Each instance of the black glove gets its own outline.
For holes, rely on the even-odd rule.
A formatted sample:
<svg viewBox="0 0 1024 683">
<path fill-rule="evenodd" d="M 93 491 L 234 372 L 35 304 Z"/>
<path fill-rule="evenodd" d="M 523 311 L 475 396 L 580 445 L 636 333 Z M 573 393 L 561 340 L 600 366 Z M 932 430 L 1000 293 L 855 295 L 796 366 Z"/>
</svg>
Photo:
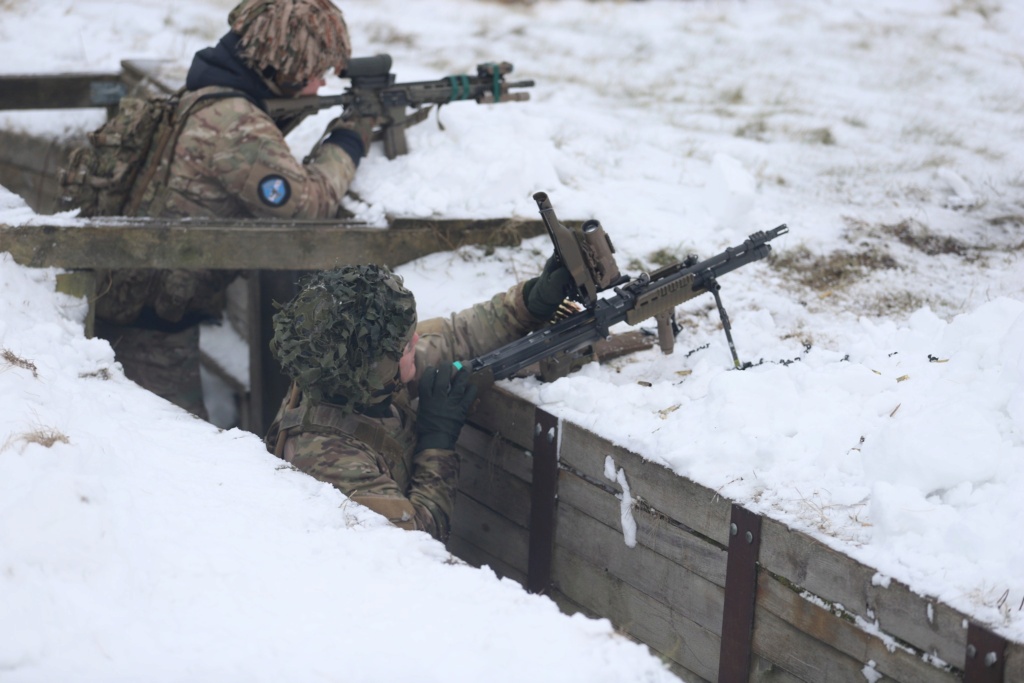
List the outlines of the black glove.
<svg viewBox="0 0 1024 683">
<path fill-rule="evenodd" d="M 356 164 L 368 153 L 375 126 L 380 125 L 381 121 L 374 117 L 357 117 L 353 119 L 345 119 L 338 117 L 330 122 L 326 128 L 327 137 L 323 142 L 337 145 L 347 152 Z"/>
<path fill-rule="evenodd" d="M 428 367 L 424 372 L 419 382 L 419 404 L 416 422 L 417 444 L 417 452 L 432 448 L 453 450 L 478 389 L 469 383 L 470 371 L 464 367 L 453 373 L 453 367 L 449 364 L 440 368 Z"/>
<path fill-rule="evenodd" d="M 523 289 L 526 306 L 530 313 L 538 318 L 546 320 L 551 317 L 565 298 L 573 283 L 573 279 L 569 271 L 556 255 L 552 255 L 546 262 L 541 275 L 526 282 Z"/>
</svg>

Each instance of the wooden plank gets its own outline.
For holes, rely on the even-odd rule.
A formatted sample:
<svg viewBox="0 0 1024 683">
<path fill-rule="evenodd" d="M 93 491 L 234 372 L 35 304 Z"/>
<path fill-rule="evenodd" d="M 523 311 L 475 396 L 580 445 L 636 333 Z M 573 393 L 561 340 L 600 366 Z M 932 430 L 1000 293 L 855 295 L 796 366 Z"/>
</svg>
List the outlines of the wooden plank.
<svg viewBox="0 0 1024 683">
<path fill-rule="evenodd" d="M 694 672 L 671 659 L 662 657 L 663 661 L 668 667 L 670 671 L 681 680 L 687 683 L 711 683 L 707 680 Z"/>
<path fill-rule="evenodd" d="M 51 176 L 54 181 L 60 168 L 73 147 L 84 142 L 84 138 L 72 140 L 61 140 L 30 135 L 26 133 L 0 130 L 0 149 L 2 149 L 2 162 L 40 175 Z"/>
<path fill-rule="evenodd" d="M 1019 643 L 1011 642 L 1007 648 L 1006 665 L 1004 672 L 1004 680 L 1008 682 L 1015 681 L 1024 681 L 1024 645 Z"/>
<path fill-rule="evenodd" d="M 677 525 L 664 516 L 634 505 L 632 514 L 637 526 L 636 538 L 638 543 L 720 587 L 725 587 L 727 556 L 725 549 Z M 613 529 L 621 527 L 621 511 L 620 500 L 607 491 L 573 474 L 564 471 L 559 484 L 559 500 L 571 505 Z"/>
<path fill-rule="evenodd" d="M 922 660 L 919 654 L 909 652 L 905 649 L 897 647 L 891 651 L 880 637 L 870 634 L 849 621 L 802 597 L 790 587 L 785 585 L 766 571 L 761 571 L 758 580 L 758 609 L 768 610 L 800 631 L 859 662 L 874 661 L 876 671 L 902 683 L 952 683 L 960 679 L 958 675 L 938 668 Z"/>
<path fill-rule="evenodd" d="M 472 412 L 469 416 L 468 422 L 488 432 L 499 435 L 526 450 L 531 450 L 533 442 L 534 419 L 536 408 L 532 403 L 512 394 L 498 384 L 493 386 L 482 393 Z"/>
<path fill-rule="evenodd" d="M 570 615 L 579 613 L 591 618 L 603 618 L 603 616 L 589 610 L 567 597 L 555 588 L 550 588 L 546 595 L 555 602 L 563 613 Z M 661 656 L 662 661 L 672 673 L 687 683 L 707 683 L 707 679 L 699 676 L 697 674 L 669 658 Z M 648 645 L 625 631 L 618 630 L 619 635 L 641 645 Z M 652 650 L 652 654 L 660 656 L 656 651 Z"/>
<path fill-rule="evenodd" d="M 528 528 L 529 522 L 531 488 L 529 484 L 485 459 L 469 452 L 460 451 L 460 468 L 458 486 L 458 491 L 477 501 L 484 501 L 489 508 L 523 528 Z"/>
<path fill-rule="evenodd" d="M 724 590 L 639 544 L 632 548 L 625 545 L 622 532 L 607 526 L 578 510 L 565 499 L 560 498 L 558 513 L 558 544 L 589 563 L 602 568 L 605 572 L 716 635 L 720 634 L 722 622 Z M 604 614 L 615 622 L 618 614 Z M 567 592 L 570 598 L 580 600 L 579 596 Z"/>
<path fill-rule="evenodd" d="M 460 492 L 456 497 L 455 511 L 452 521 L 452 534 L 456 535 L 526 576 L 529 538 L 527 530 L 515 524 L 498 514 L 482 503 Z"/>
<path fill-rule="evenodd" d="M 562 464 L 576 470 L 595 481 L 607 481 L 604 475 L 605 457 L 609 455 L 614 459 L 616 468 L 624 470 L 634 499 L 639 499 L 667 516 L 722 545 L 727 547 L 731 503 L 710 490 L 676 474 L 666 468 L 614 444 L 570 422 L 566 422 L 563 431 L 560 456 Z M 617 483 L 608 482 L 612 487 L 618 489 Z"/>
<path fill-rule="evenodd" d="M 755 614 L 754 651 L 794 677 L 808 683 L 863 683 L 867 680 L 863 672 L 866 663 L 849 657 L 795 628 L 768 610 L 757 610 Z M 894 680 L 889 678 L 881 678 L 882 682 Z"/>
<path fill-rule="evenodd" d="M 456 533 L 452 533 L 447 542 L 447 548 L 451 553 L 475 567 L 487 566 L 499 577 L 512 579 L 521 585 L 525 584 L 526 575 L 512 566 L 488 553 Z"/>
<path fill-rule="evenodd" d="M 30 75 L 0 75 L 0 109 L 16 110 L 31 109 L 53 109 L 99 107 L 109 107 L 115 105 L 126 92 L 119 73 L 70 73 L 64 74 Z"/>
<path fill-rule="evenodd" d="M 762 531 L 761 564 L 765 568 L 828 602 L 840 604 L 846 610 L 871 622 L 877 621 L 881 630 L 906 642 L 918 650 L 932 653 L 958 669 L 964 668 L 967 632 L 963 625 L 968 621 L 963 614 L 944 604 L 921 597 L 899 582 L 892 579 L 888 587 L 872 585 L 876 571 L 800 532 L 791 530 L 780 522 L 765 517 Z"/>
<path fill-rule="evenodd" d="M 752 657 L 749 683 L 805 683 L 803 680 L 782 668 L 774 662 L 763 658 L 755 653 Z"/>
<path fill-rule="evenodd" d="M 459 453 L 470 453 L 488 463 L 491 467 L 498 468 L 528 484 L 532 481 L 532 458 L 528 450 L 519 447 L 496 434 L 484 431 L 471 424 L 467 423 L 461 432 L 457 447 Z"/>
<path fill-rule="evenodd" d="M 59 167 L 65 163 L 72 142 L 45 139 L 9 131 L 0 131 L 0 185 L 23 198 L 34 211 L 40 214 L 54 213 L 58 209 L 60 190 L 56 178 Z"/>
<path fill-rule="evenodd" d="M 556 545 L 553 572 L 554 587 L 590 611 L 607 617 L 617 629 L 634 637 L 662 656 L 693 672 L 703 680 L 716 681 L 720 642 L 718 636 L 694 623 L 678 612 L 650 597 L 576 555 L 562 545 Z"/>
<path fill-rule="evenodd" d="M 390 228 L 368 228 L 352 221 L 286 221 L 268 220 L 222 221 L 199 219 L 180 220 L 107 218 L 94 220 L 80 226 L 52 225 L 28 225 L 15 227 L 0 224 L 0 251 L 9 251 L 16 262 L 24 266 L 90 269 L 143 268 L 301 270 L 321 270 L 347 264 L 378 263 L 395 266 L 429 254 L 471 244 L 485 244 L 506 240 L 511 232 L 524 239 L 541 234 L 544 225 L 539 221 L 481 220 L 458 219 L 430 222 L 421 227 L 409 227 L 408 220 Z"/>
<path fill-rule="evenodd" d="M 131 94 L 141 91 L 156 94 L 162 94 L 169 95 L 174 93 L 180 88 L 184 86 L 187 73 L 183 66 L 172 60 L 136 59 L 121 60 L 122 71 L 120 77 Z"/>
</svg>

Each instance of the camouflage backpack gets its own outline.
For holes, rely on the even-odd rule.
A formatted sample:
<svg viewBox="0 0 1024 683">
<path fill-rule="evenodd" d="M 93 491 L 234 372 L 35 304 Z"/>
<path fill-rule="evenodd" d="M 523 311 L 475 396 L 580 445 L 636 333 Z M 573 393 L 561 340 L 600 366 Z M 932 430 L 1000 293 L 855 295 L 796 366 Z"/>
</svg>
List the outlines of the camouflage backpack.
<svg viewBox="0 0 1024 683">
<path fill-rule="evenodd" d="M 125 97 L 120 100 L 117 113 L 98 129 L 88 134 L 89 144 L 76 149 L 71 153 L 66 167 L 62 169 L 59 180 L 62 190 L 61 209 L 80 208 L 82 217 L 121 215 L 136 216 L 146 190 L 168 150 L 172 150 L 188 116 L 200 101 L 228 97 L 246 97 L 237 91 L 211 93 L 195 99 L 189 110 L 176 115 L 181 97 L 186 90 L 182 89 L 172 95 L 146 95 L 138 97 Z"/>
<path fill-rule="evenodd" d="M 85 217 L 109 215 L 133 215 L 142 194 L 174 132 L 172 121 L 181 92 L 174 95 L 157 95 L 121 98 L 117 113 L 98 129 L 88 134 L 89 144 L 74 150 L 60 175 L 62 209 L 81 207 L 80 215 Z"/>
</svg>

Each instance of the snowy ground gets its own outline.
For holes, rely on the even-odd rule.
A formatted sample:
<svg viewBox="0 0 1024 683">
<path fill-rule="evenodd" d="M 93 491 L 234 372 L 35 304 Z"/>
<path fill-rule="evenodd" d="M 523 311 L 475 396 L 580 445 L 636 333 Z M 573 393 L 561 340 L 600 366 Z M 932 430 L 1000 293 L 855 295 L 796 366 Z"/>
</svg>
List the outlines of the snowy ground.
<svg viewBox="0 0 1024 683">
<path fill-rule="evenodd" d="M 735 372 L 709 296 L 680 308 L 685 328 L 670 357 L 653 350 L 610 367 L 591 367 L 548 386 L 519 379 L 513 390 L 734 500 L 807 531 L 880 571 L 963 611 L 1012 639 L 1024 642 L 1024 499 L 1024 149 L 1024 7 L 1009 0 L 812 1 L 598 2 L 556 1 L 517 5 L 451 0 L 417 3 L 353 1 L 344 5 L 358 55 L 390 52 L 400 81 L 472 71 L 479 61 L 511 60 L 517 77 L 537 80 L 531 102 L 497 106 L 453 105 L 409 132 L 410 155 L 388 162 L 378 148 L 361 164 L 349 209 L 379 225 L 388 215 L 464 217 L 537 216 L 531 193 L 546 191 L 562 219 L 599 218 L 616 243 L 620 267 L 632 275 L 693 251 L 707 257 L 758 230 L 789 224 L 772 260 L 729 275 L 721 282 L 739 353 L 756 367 Z M 81 338 L 80 306 L 51 294 L 52 273 L 26 271 L 0 256 L 2 372 L 0 593 L 18 597 L 0 602 L 0 669 L 35 681 L 71 670 L 136 676 L 155 660 L 174 674 L 224 672 L 271 678 L 293 666 L 338 672 L 328 644 L 371 660 L 373 635 L 400 627 L 430 632 L 409 646 L 441 680 L 469 676 L 594 680 L 610 661 L 620 669 L 603 680 L 645 680 L 655 669 L 599 623 L 548 614 L 548 604 L 461 567 L 445 567 L 440 547 L 417 535 L 393 533 L 316 483 L 277 467 L 253 436 L 215 430 L 182 415 L 124 381 L 106 344 Z M 9 73 L 112 70 L 126 57 L 163 57 L 186 66 L 195 50 L 217 40 L 232 2 L 73 0 L 0 2 L 0 62 Z M 399 269 L 419 300 L 421 318 L 450 312 L 536 272 L 551 247 L 540 237 L 520 248 L 433 255 Z M 101 112 L 0 113 L 3 127 L 63 136 L 96 126 Z M 532 637 L 571 654 L 541 675 L 507 643 L 494 652 L 496 631 L 513 640 Z M 0 223 L 47 222 L 8 197 L 0 197 Z M 329 114 L 292 134 L 297 157 L 307 151 Z M 166 654 L 193 652 L 197 669 L 175 669 Z M 430 602 L 420 603 L 421 572 L 432 576 Z M 501 616 L 514 613 L 547 620 L 542 628 Z M 441 603 L 467 604 L 435 624 Z M 379 617 L 354 623 L 352 604 Z M 465 598 L 470 583 L 495 603 Z"/>
</svg>

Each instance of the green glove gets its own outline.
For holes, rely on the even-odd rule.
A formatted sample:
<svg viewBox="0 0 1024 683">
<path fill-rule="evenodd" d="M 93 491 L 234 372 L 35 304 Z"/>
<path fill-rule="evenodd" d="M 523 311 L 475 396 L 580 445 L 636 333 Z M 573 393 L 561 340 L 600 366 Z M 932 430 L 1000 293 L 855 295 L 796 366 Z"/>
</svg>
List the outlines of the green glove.
<svg viewBox="0 0 1024 683">
<path fill-rule="evenodd" d="M 526 306 L 530 313 L 538 318 L 546 320 L 551 317 L 565 298 L 573 283 L 573 278 L 568 270 L 556 255 L 552 255 L 546 262 L 541 275 L 526 282 L 523 289 Z"/>
<path fill-rule="evenodd" d="M 432 448 L 453 450 L 478 389 L 469 383 L 470 371 L 464 367 L 453 373 L 454 369 L 450 364 L 440 368 L 431 366 L 425 370 L 419 382 L 419 404 L 415 428 L 417 435 L 417 452 Z"/>
</svg>

